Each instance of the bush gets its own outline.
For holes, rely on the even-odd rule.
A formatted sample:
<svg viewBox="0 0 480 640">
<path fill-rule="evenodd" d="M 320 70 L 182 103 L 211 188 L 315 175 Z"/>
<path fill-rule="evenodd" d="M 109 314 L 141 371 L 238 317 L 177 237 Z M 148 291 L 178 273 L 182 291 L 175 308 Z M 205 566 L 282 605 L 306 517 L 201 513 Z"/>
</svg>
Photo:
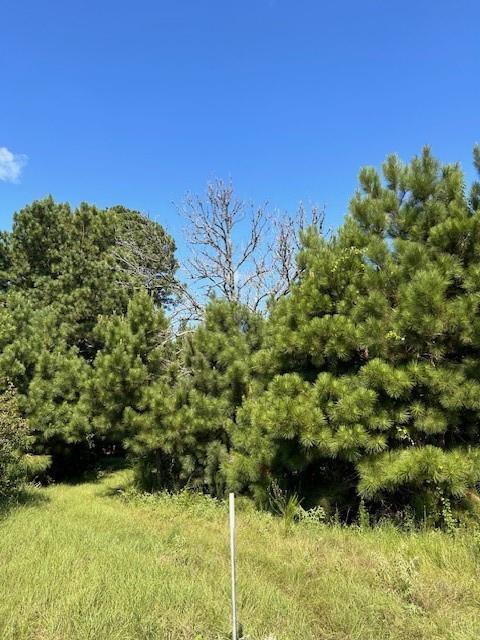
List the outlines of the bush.
<svg viewBox="0 0 480 640">
<path fill-rule="evenodd" d="M 27 466 L 24 454 L 27 442 L 28 427 L 26 421 L 21 417 L 18 406 L 16 392 L 13 386 L 9 385 L 0 395 L 0 498 L 4 498 L 18 490 L 26 476 Z"/>
</svg>

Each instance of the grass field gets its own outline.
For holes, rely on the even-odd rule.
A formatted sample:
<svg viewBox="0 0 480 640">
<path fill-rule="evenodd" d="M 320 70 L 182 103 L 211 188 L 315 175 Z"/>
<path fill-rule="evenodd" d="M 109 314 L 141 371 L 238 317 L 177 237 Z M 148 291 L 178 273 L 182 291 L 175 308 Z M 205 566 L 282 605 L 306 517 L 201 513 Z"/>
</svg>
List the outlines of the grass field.
<svg viewBox="0 0 480 640">
<path fill-rule="evenodd" d="M 116 488 L 127 480 L 125 473 L 114 473 L 95 482 L 73 485 L 59 485 L 34 491 L 31 500 L 2 517 L 0 524 L 0 639 L 5 640 L 207 640 L 228 637 L 230 612 L 229 599 L 227 516 L 226 506 L 202 497 L 185 494 L 147 499 L 121 499 Z M 480 537 L 472 533 L 451 536 L 437 532 L 403 533 L 389 527 L 369 531 L 298 523 L 287 533 L 282 520 L 246 508 L 238 514 L 238 580 L 240 617 L 246 637 L 252 640 L 316 639 L 400 640 L 437 639 L 473 640 L 480 638 Z"/>
</svg>

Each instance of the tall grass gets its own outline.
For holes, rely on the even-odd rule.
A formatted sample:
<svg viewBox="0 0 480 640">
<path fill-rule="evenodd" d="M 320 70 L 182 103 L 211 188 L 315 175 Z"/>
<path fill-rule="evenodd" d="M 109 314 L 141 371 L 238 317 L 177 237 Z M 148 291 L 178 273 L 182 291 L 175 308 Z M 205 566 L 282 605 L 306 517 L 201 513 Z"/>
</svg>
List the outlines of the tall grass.
<svg viewBox="0 0 480 640">
<path fill-rule="evenodd" d="M 127 478 L 117 473 L 96 482 L 72 486 L 60 485 L 36 492 L 41 498 L 17 507 L 0 520 L 0 639 L 5 640 L 208 640 L 228 637 L 230 610 L 227 516 L 226 505 L 215 500 L 185 493 L 174 496 L 136 497 L 118 491 Z M 327 526 L 305 520 L 292 524 L 245 506 L 237 515 L 239 616 L 246 636 L 252 640 L 442 639 L 473 640 L 480 637 L 480 538 L 475 533 L 403 532 L 388 525 L 379 528 Z"/>
</svg>

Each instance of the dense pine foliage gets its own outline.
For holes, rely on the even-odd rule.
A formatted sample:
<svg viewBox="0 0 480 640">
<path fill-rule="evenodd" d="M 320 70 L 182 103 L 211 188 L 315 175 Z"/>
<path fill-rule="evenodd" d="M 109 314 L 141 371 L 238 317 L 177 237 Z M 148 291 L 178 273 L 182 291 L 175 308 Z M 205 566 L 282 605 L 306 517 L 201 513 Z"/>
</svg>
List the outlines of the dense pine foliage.
<svg viewBox="0 0 480 640">
<path fill-rule="evenodd" d="M 166 486 L 177 489 L 188 484 L 221 496 L 225 490 L 224 467 L 227 463 L 232 449 L 232 437 L 237 420 L 238 411 L 249 390 L 251 375 L 251 357 L 260 347 L 262 319 L 242 305 L 213 299 L 206 311 L 204 321 L 180 342 L 172 366 L 145 392 L 143 409 L 138 417 L 136 435 L 129 443 L 138 461 L 138 471 L 144 486 Z"/>
<path fill-rule="evenodd" d="M 263 392 L 245 401 L 233 459 L 235 479 L 255 490 L 267 488 L 271 475 L 303 493 L 329 490 L 336 495 L 342 489 L 347 506 L 355 493 L 365 498 L 438 507 L 445 498 L 465 498 L 480 480 L 479 418 L 480 414 L 480 326 L 478 322 L 480 295 L 480 216 L 474 193 L 468 198 L 459 166 L 440 166 L 427 149 L 407 167 L 395 157 L 388 158 L 383 168 L 384 182 L 372 168 L 360 173 L 360 189 L 351 202 L 350 212 L 337 234 L 329 239 L 307 234 L 301 255 L 302 277 L 290 296 L 273 308 L 262 351 L 255 358 L 266 383 Z"/>
<path fill-rule="evenodd" d="M 344 515 L 356 512 L 361 498 L 371 511 L 400 511 L 408 506 L 439 521 L 446 508 L 475 512 L 480 472 L 480 184 L 467 188 L 459 165 L 441 165 L 426 148 L 406 166 L 394 155 L 385 160 L 382 176 L 372 168 L 363 169 L 345 221 L 335 234 L 325 237 L 314 227 L 304 232 L 298 260 L 298 278 L 284 297 L 270 304 L 265 318 L 237 302 L 211 298 L 200 323 L 172 328 L 168 315 L 175 302 L 175 244 L 161 226 L 136 212 L 119 207 L 102 211 L 85 204 L 74 210 L 49 198 L 31 205 L 15 215 L 13 229 L 0 237 L 0 375 L 3 379 L 5 415 L 11 415 L 12 385 L 18 390 L 18 422 L 2 421 L 2 461 L 2 482 L 8 482 L 13 459 L 29 455 L 49 456 L 51 477 L 77 472 L 112 452 L 128 455 L 135 466 L 138 482 L 147 489 L 193 487 L 221 496 L 230 488 L 253 495 L 259 503 L 267 502 L 272 485 Z M 480 148 L 474 151 L 474 164 L 480 173 Z"/>
<path fill-rule="evenodd" d="M 108 350 L 109 344 L 107 324 L 120 323 L 132 299 L 140 292 L 148 292 L 148 298 L 159 304 L 168 301 L 172 291 L 176 266 L 173 242 L 160 226 L 137 212 L 118 207 L 103 211 L 85 204 L 73 211 L 68 205 L 57 203 L 51 197 L 34 203 L 15 215 L 11 233 L 3 233 L 1 247 L 0 376 L 15 386 L 19 393 L 21 410 L 30 427 L 31 453 L 51 456 L 50 475 L 59 476 L 80 472 L 114 445 L 121 446 L 121 439 L 99 427 L 92 400 L 95 381 L 92 371 L 102 348 Z M 141 270 L 137 264 L 141 256 L 143 261 Z"/>
</svg>

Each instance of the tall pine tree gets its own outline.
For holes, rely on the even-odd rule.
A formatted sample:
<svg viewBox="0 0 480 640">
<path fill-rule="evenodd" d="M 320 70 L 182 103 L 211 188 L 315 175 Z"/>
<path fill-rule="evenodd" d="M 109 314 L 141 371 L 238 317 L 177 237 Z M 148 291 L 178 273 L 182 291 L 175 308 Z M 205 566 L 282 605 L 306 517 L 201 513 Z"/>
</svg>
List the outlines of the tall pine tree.
<svg viewBox="0 0 480 640">
<path fill-rule="evenodd" d="M 74 464 L 81 467 L 84 461 L 96 457 L 96 444 L 103 442 L 103 431 L 100 438 L 95 437 L 96 421 L 91 419 L 87 396 L 90 369 L 99 349 L 105 344 L 102 330 L 106 319 L 124 315 L 131 299 L 139 292 L 148 291 L 159 306 L 170 301 L 175 282 L 175 245 L 160 225 L 136 212 L 120 207 L 102 210 L 84 203 L 74 210 L 67 204 L 57 203 L 50 197 L 30 204 L 15 215 L 12 231 L 1 235 L 0 242 L 0 375 L 12 380 L 20 394 L 19 405 L 30 422 L 37 452 L 53 454 L 53 467 L 63 473 Z"/>
<path fill-rule="evenodd" d="M 249 487 L 261 498 L 273 478 L 305 495 L 323 496 L 341 489 L 347 505 L 354 490 L 365 498 L 399 503 L 406 502 L 435 509 L 443 498 L 464 499 L 480 480 L 479 418 L 480 404 L 480 269 L 480 215 L 476 185 L 467 196 L 462 172 L 457 165 L 440 166 L 427 148 L 407 166 L 392 155 L 383 166 L 384 181 L 372 167 L 361 170 L 360 187 L 351 202 L 349 215 L 335 237 L 325 240 L 314 233 L 306 234 L 299 260 L 303 275 L 289 297 L 276 305 L 269 323 L 265 346 L 258 358 L 259 368 L 267 382 L 263 394 L 246 402 L 235 438 L 236 451 L 230 462 L 230 483 Z"/>
</svg>

